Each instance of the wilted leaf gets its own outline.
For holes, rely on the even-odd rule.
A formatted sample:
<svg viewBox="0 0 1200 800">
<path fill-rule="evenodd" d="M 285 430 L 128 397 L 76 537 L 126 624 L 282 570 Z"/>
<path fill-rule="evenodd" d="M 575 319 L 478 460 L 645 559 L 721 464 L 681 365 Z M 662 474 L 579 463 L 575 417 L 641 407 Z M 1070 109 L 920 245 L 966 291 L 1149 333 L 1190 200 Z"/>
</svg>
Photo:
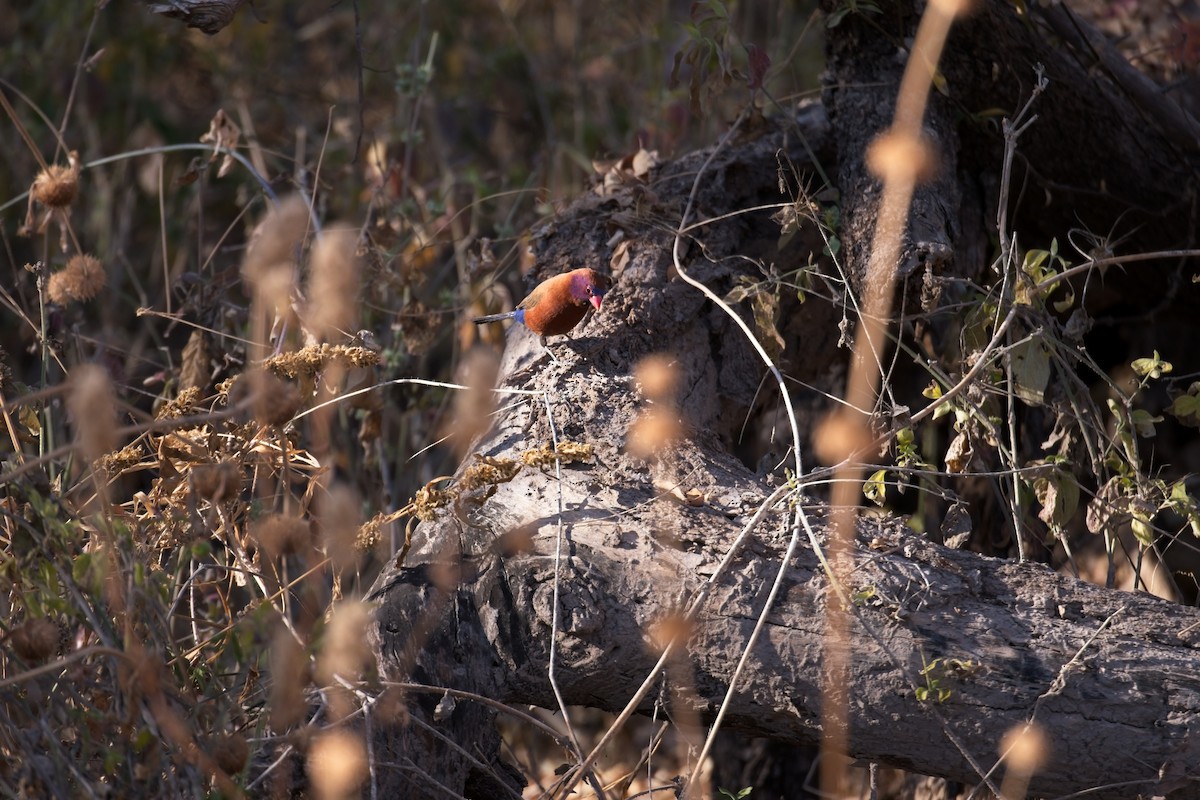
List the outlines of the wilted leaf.
<svg viewBox="0 0 1200 800">
<path fill-rule="evenodd" d="M 38 413 L 33 407 L 27 404 L 20 407 L 18 414 L 19 421 L 23 428 L 30 434 L 35 437 L 41 434 L 41 425 Z"/>
<path fill-rule="evenodd" d="M 958 433 L 952 441 L 947 449 L 945 460 L 947 472 L 958 474 L 964 473 L 969 465 L 973 452 L 969 438 L 965 431 Z"/>
<path fill-rule="evenodd" d="M 943 543 L 948 547 L 959 549 L 966 545 L 972 529 L 972 521 L 966 503 L 955 503 L 946 513 L 940 527 Z"/>
<path fill-rule="evenodd" d="M 240 139 L 241 130 L 226 114 L 223 109 L 219 109 L 211 120 L 209 131 L 200 137 L 200 143 L 214 143 L 214 150 L 209 160 L 210 164 L 222 149 L 229 151 L 236 150 Z M 234 162 L 233 157 L 226 152 L 218 169 L 217 178 L 224 177 L 231 168 Z"/>
<path fill-rule="evenodd" d="M 1074 476 L 1069 473 L 1055 469 L 1047 476 L 1036 479 L 1034 483 L 1034 492 L 1042 508 L 1038 515 L 1041 520 L 1054 530 L 1061 530 L 1074 515 L 1078 507 L 1080 493 L 1078 484 Z"/>
<path fill-rule="evenodd" d="M 746 45 L 749 64 L 749 74 L 748 85 L 751 90 L 756 91 L 762 88 L 766 74 L 771 64 L 770 57 L 765 51 L 753 44 Z"/>
<path fill-rule="evenodd" d="M 1126 505 L 1124 494 L 1121 487 L 1121 479 L 1117 477 L 1112 477 L 1097 491 L 1093 500 L 1089 503 L 1085 517 L 1086 526 L 1090 532 L 1097 534 L 1109 529 L 1114 518 L 1121 514 Z"/>
<path fill-rule="evenodd" d="M 752 305 L 754 318 L 761 342 L 771 359 L 775 360 L 785 347 L 785 343 L 778 330 L 779 312 L 779 299 L 776 293 L 772 291 L 760 290 L 754 294 Z"/>
</svg>

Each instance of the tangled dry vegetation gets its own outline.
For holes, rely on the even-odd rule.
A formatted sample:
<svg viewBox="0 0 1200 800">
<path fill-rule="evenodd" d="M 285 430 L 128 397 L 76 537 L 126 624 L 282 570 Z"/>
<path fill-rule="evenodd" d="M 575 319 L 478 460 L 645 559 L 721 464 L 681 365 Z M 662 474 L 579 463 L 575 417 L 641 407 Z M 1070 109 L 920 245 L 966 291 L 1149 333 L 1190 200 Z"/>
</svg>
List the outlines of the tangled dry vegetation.
<svg viewBox="0 0 1200 800">
<path fill-rule="evenodd" d="M 313 87 L 304 127 L 240 82 L 191 84 L 201 64 L 234 71 L 257 47 L 288 63 L 244 9 L 222 46 L 189 45 L 190 61 L 167 71 L 149 102 L 165 119 L 128 125 L 120 146 L 103 136 L 102 89 L 120 83 L 91 36 L 118 12 L 98 2 L 86 24 L 61 35 L 82 55 L 55 79 L 83 86 L 58 108 L 44 108 L 6 80 L 0 90 L 14 164 L 0 174 L 0 208 L 25 212 L 2 232 L 12 278 L 1 290 L 0 395 L 0 795 L 29 797 L 286 795 L 302 785 L 323 798 L 357 792 L 377 762 L 360 727 L 365 703 L 378 721 L 405 717 L 403 697 L 380 686 L 364 634 L 371 609 L 361 600 L 382 566 L 407 557 L 416 523 L 482 501 L 521 471 L 594 458 L 587 444 L 536 445 L 503 460 L 466 451 L 491 420 L 499 332 L 478 333 L 465 319 L 512 306 L 501 274 L 531 269 L 528 237 L 515 234 L 586 183 L 647 176 L 648 149 L 611 164 L 590 164 L 591 152 L 628 146 L 639 114 L 662 122 L 650 135 L 678 148 L 722 126 L 720 114 L 786 74 L 731 35 L 739 23 L 770 31 L 772 18 L 698 3 L 677 49 L 673 87 L 627 85 L 607 43 L 577 61 L 567 55 L 603 23 L 654 73 L 672 58 L 637 36 L 639 3 L 615 22 L 530 9 L 526 36 L 505 12 L 462 16 L 479 39 L 510 43 L 493 51 L 452 35 L 454 19 L 417 18 L 408 58 L 396 66 L 385 89 L 356 84 L 364 70 L 322 33 L 362 34 L 367 53 L 384 52 L 387 26 L 362 26 L 352 10 L 303 3 L 284 48 L 304 41 L 306 64 L 270 72 L 270 80 L 327 70 L 328 82 Z M 1200 510 L 1184 476 L 1157 474 L 1145 451 L 1157 424 L 1200 425 L 1200 382 L 1170 383 L 1171 359 L 1151 350 L 1115 369 L 1092 361 L 1082 339 L 1094 323 L 1066 279 L 1116 263 L 1115 243 L 1101 237 L 1068 250 L 1057 241 L 1005 251 L 1003 280 L 955 287 L 954 353 L 933 352 L 919 316 L 891 342 L 908 361 L 887 376 L 900 399 L 932 401 L 929 420 L 895 401 L 887 462 L 866 474 L 865 499 L 903 514 L 932 537 L 961 545 L 973 531 L 967 509 L 972 492 L 994 492 L 993 530 L 1040 528 L 1036 544 L 997 536 L 996 552 L 1038 546 L 1040 555 L 1101 582 L 1144 587 L 1162 544 L 1200 535 Z M 785 272 L 757 262 L 723 298 L 754 323 L 754 337 L 779 358 L 783 303 L 821 301 L 852 327 L 850 279 L 808 266 Z M 813 233 L 823 269 L 838 257 L 838 205 L 799 193 L 775 209 L 783 248 L 800 227 Z M 536 715 L 516 716 L 505 730 L 535 786 L 553 783 L 555 731 Z M 642 730 L 646 743 L 615 754 L 615 794 L 634 795 L 654 753 L 676 743 L 667 724 Z M 646 460 L 683 430 L 667 401 L 630 431 L 629 453 Z M 432 71 L 444 31 L 445 69 L 481 108 L 493 99 L 508 112 L 447 126 L 457 94 L 437 88 Z M 605 103 L 573 115 L 552 107 L 552 64 L 573 63 L 572 100 Z M 654 402 L 671 396 L 670 369 L 651 359 L 634 378 Z M 1030 415 L 1046 428 L 1035 459 L 1015 431 Z M 128 67 L 138 43 L 111 32 L 112 61 Z M 681 772 L 689 754 L 681 743 L 679 759 L 658 758 L 656 781 Z M 515 81 L 471 87 L 472 75 L 504 72 L 515 61 Z M 517 170 L 545 146 L 553 152 L 539 173 Z M 475 145 L 489 157 L 464 166 L 455 159 Z M 1077 559 L 1071 544 L 1084 538 L 1099 555 Z M 803 18 L 774 36 L 800 41 Z M 316 126 L 330 103 L 357 96 Z M 19 25 L 50 24 L 30 10 Z M 673 486 L 678 502 L 705 502 Z M 738 101 L 720 93 L 739 78 Z M 520 528 L 501 547 L 522 548 Z M 544 140 L 527 132 L 537 118 Z"/>
<path fill-rule="evenodd" d="M 364 738 L 337 727 L 375 687 L 361 598 L 382 563 L 406 553 L 413 523 L 552 458 L 536 445 L 519 461 L 480 460 L 455 482 L 445 477 L 490 413 L 501 331 L 485 331 L 482 349 L 465 317 L 509 307 L 513 272 L 531 267 L 518 231 L 586 184 L 590 154 L 629 147 L 632 124 L 663 119 L 651 136 L 679 145 L 713 126 L 685 121 L 686 88 L 668 94 L 660 77 L 621 74 L 663 62 L 664 43 L 643 33 L 675 23 L 633 3 L 614 21 L 605 11 L 387 9 L 389 25 L 363 24 L 377 9 L 303 2 L 264 22 L 246 9 L 215 39 L 192 34 L 141 7 L 100 2 L 63 11 L 52 4 L 3 15 L 0 34 L 15 70 L 0 85 L 7 162 L 0 169 L 6 262 L 0 345 L 0 595 L 0 795 L 29 797 L 277 794 L 308 782 L 317 795 L 334 796 L 361 781 L 370 764 Z M 549 93 L 574 99 L 572 108 L 550 108 Z M 611 59 L 615 40 L 626 50 L 628 65 Z"/>
</svg>

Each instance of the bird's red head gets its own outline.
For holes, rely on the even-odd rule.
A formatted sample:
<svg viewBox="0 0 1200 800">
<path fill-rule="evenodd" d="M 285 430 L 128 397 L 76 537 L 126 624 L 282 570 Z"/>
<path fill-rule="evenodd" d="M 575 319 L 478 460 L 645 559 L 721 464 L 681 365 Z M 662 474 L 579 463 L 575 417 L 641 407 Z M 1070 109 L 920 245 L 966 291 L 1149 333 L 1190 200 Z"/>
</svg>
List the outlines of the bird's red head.
<svg viewBox="0 0 1200 800">
<path fill-rule="evenodd" d="M 611 279 L 591 269 L 579 269 L 574 271 L 571 282 L 571 295 L 576 301 L 590 302 L 595 309 L 600 310 L 603 296 L 611 286 Z"/>
</svg>

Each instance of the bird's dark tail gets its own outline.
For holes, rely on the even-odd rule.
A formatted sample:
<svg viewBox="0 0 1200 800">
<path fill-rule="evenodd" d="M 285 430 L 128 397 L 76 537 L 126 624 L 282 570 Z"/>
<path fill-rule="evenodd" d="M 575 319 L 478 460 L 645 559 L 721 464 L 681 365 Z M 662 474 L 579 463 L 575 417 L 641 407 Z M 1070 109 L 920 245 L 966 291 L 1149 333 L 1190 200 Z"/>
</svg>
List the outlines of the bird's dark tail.
<svg viewBox="0 0 1200 800">
<path fill-rule="evenodd" d="M 476 324 L 482 324 L 506 320 L 507 319 L 516 319 L 520 322 L 523 322 L 524 311 L 518 308 L 517 310 L 474 318 L 472 321 Z"/>
</svg>

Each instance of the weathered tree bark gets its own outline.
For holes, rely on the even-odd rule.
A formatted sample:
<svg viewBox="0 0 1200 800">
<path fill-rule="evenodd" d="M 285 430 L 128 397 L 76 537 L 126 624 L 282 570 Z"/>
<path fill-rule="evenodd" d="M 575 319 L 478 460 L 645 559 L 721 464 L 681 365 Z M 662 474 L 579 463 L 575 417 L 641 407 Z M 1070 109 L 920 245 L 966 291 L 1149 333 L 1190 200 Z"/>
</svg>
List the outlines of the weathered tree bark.
<svg viewBox="0 0 1200 800">
<path fill-rule="evenodd" d="M 768 514 L 701 608 L 684 653 L 656 675 L 656 624 L 686 608 L 773 486 L 732 454 L 764 370 L 730 319 L 672 273 L 672 227 L 708 152 L 661 167 L 651 183 L 588 196 L 534 237 L 543 276 L 583 265 L 612 271 L 617 282 L 599 314 L 558 351 L 562 364 L 553 364 L 522 328 L 510 332 L 500 386 L 541 392 L 508 410 L 471 451 L 492 460 L 437 518 L 418 527 L 412 552 L 382 575 L 372 595 L 380 603 L 372 636 L 384 679 L 454 688 L 508 703 L 558 707 L 547 673 L 557 589 L 556 679 L 565 703 L 618 710 L 646 679 L 663 682 L 677 707 L 709 720 L 718 706 L 793 534 L 786 508 Z M 848 743 L 855 757 L 977 784 L 990 774 L 1003 735 L 1033 718 L 1049 736 L 1050 750 L 1030 792 L 1050 797 L 1090 789 L 1089 797 L 1200 796 L 1200 611 L 1141 595 L 1110 592 L 1047 570 L 942 548 L 906 533 L 899 520 L 862 519 L 851 591 L 858 599 L 850 660 Z M 872 129 L 830 128 L 822 106 L 808 106 L 793 119 L 764 123 L 716 155 L 699 184 L 697 218 L 716 221 L 692 231 L 683 264 L 690 274 L 724 295 L 757 258 L 785 270 L 821 250 L 821 240 L 803 233 L 779 250 L 779 229 L 768 211 L 742 211 L 792 199 L 780 190 L 780 165 L 789 184 L 810 180 L 813 157 L 839 178 L 850 225 L 860 226 L 873 189 L 851 160 Z M 831 590 L 813 552 L 804 546 L 793 562 L 729 710 L 730 728 L 798 744 L 818 741 L 824 609 Z M 501 762 L 490 708 L 412 692 L 407 722 L 375 727 L 382 791 L 417 796 L 515 797 L 520 780 Z M 991 146 L 960 147 L 949 109 L 933 110 L 949 170 L 935 198 L 944 208 L 912 231 L 911 265 L 939 269 L 971 252 L 971 270 L 981 266 L 985 197 L 1000 162 Z M 678 377 L 675 408 L 684 434 L 647 461 L 626 452 L 627 433 L 650 403 L 631 376 L 641 358 L 662 351 L 675 361 Z M 814 376 L 836 376 L 838 308 L 811 299 L 781 322 L 787 363 Z M 589 444 L 593 454 L 580 462 L 521 467 L 509 481 L 506 467 L 553 440 Z M 1072 164 L 1044 143 L 1051 165 L 1029 159 L 1031 172 L 1067 186 L 1090 186 L 1096 163 Z M 990 69 L 956 69 L 955 90 L 967 97 L 997 83 Z M 835 126 L 862 126 L 847 97 L 853 82 L 837 88 Z M 1125 160 L 1125 140 L 1089 141 L 1098 159 Z M 1056 51 L 1028 30 L 1021 45 L 1048 63 Z M 1122 189 L 1176 193 L 1173 186 L 1127 187 L 1129 167 L 1113 169 Z M 823 541 L 825 510 L 809 501 L 813 525 Z M 1174 176 L 1186 183 L 1196 170 L 1186 158 Z M 984 15 L 1014 13 L 998 1 Z M 471 457 L 458 477 L 482 463 Z"/>
<path fill-rule="evenodd" d="M 1128 251 L 1194 246 L 1197 239 L 1195 186 L 1200 176 L 1200 126 L 1173 98 L 1123 61 L 1094 29 L 1063 4 L 1031 5 L 1029 15 L 1019 16 L 1009 3 L 982 2 L 953 29 L 939 70 L 944 90 L 931 93 L 925 129 L 941 160 L 938 179 L 919 188 L 913 202 L 909 242 L 899 268 L 902 277 L 923 277 L 921 267 L 928 266 L 934 278 L 965 278 L 978 281 L 993 254 L 988 251 L 987 229 L 994 227 L 1002 143 L 996 112 L 1012 117 L 1028 99 L 1039 69 L 1050 83 L 1034 110 L 1039 120 L 1021 140 L 1012 192 L 1013 227 L 1029 242 L 1046 242 L 1074 228 L 1090 231 L 1101 237 L 1121 237 Z M 824 98 L 836 135 L 849 275 L 860 282 L 873 232 L 878 188 L 862 160 L 866 145 L 891 124 L 897 90 L 919 16 L 911 3 L 888 3 L 881 16 L 849 17 L 829 35 L 829 74 Z M 1169 280 L 1168 271 L 1148 269 L 1110 278 L 1112 294 L 1157 305 Z M 980 115 L 978 124 L 961 124 L 970 115 Z M 921 297 L 918 284 L 909 301 Z"/>
<path fill-rule="evenodd" d="M 168 17 L 183 20 L 189 27 L 198 29 L 209 35 L 214 35 L 229 25 L 240 7 L 245 4 L 247 0 L 169 0 L 169 2 L 150 2 L 150 11 Z"/>
</svg>

